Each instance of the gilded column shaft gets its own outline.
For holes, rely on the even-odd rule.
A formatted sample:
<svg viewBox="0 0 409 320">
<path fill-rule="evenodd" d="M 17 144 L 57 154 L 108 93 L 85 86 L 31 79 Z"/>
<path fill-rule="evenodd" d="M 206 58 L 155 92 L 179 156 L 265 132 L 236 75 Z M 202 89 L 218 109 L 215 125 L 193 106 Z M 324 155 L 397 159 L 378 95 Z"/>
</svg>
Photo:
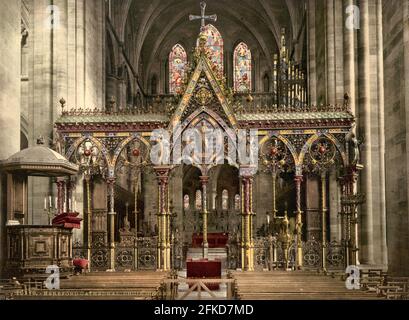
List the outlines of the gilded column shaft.
<svg viewBox="0 0 409 320">
<path fill-rule="evenodd" d="M 207 187 L 209 179 L 209 177 L 207 176 L 201 176 L 200 178 L 202 186 L 202 200 L 203 220 L 203 258 L 207 258 L 208 256 L 208 246 L 209 248 L 208 241 L 208 219 L 207 198 Z"/>
<path fill-rule="evenodd" d="M 253 247 L 252 234 L 252 181 L 253 183 L 252 176 L 242 176 L 242 196 L 244 200 L 243 202 L 242 221 L 242 269 L 246 271 L 254 271 Z"/>
<path fill-rule="evenodd" d="M 326 231 L 327 225 L 326 217 L 327 211 L 326 196 L 326 173 L 322 173 L 321 178 L 321 206 L 322 228 L 322 266 L 323 270 L 326 270 L 326 263 L 327 243 L 327 229 Z"/>
<path fill-rule="evenodd" d="M 91 189 L 90 185 L 91 181 L 91 177 L 87 175 L 86 177 L 85 175 L 86 193 L 86 197 L 87 197 L 86 201 L 87 211 L 87 258 L 89 262 L 88 266 L 91 268 L 91 258 L 92 238 L 92 218 L 91 197 Z"/>
<path fill-rule="evenodd" d="M 303 224 L 302 220 L 301 199 L 301 185 L 303 180 L 303 176 L 296 176 L 294 180 L 295 181 L 296 191 L 296 225 L 297 247 L 297 257 L 296 262 L 297 268 L 302 268 L 303 264 L 303 259 L 302 238 L 302 230 Z"/>
<path fill-rule="evenodd" d="M 169 168 L 154 168 L 158 179 L 158 258 L 158 269 L 160 270 L 167 271 L 171 269 L 170 262 L 170 246 L 169 237 L 170 233 L 169 226 L 169 217 L 168 190 Z"/>
<path fill-rule="evenodd" d="M 110 232 L 110 270 L 114 271 L 115 269 L 115 214 L 116 216 L 115 209 L 115 178 L 109 178 L 107 184 L 108 182 L 109 199 L 110 197 L 109 208 L 109 212 Z"/>
</svg>

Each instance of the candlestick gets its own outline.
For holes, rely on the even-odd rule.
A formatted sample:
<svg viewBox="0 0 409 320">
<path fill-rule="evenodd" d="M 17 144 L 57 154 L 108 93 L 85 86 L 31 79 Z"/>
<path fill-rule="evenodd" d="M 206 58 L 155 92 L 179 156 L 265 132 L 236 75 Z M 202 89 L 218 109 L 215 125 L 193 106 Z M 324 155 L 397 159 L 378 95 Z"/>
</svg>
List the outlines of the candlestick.
<svg viewBox="0 0 409 320">
<path fill-rule="evenodd" d="M 44 201 L 44 210 L 47 210 L 47 200 L 45 196 Z"/>
</svg>

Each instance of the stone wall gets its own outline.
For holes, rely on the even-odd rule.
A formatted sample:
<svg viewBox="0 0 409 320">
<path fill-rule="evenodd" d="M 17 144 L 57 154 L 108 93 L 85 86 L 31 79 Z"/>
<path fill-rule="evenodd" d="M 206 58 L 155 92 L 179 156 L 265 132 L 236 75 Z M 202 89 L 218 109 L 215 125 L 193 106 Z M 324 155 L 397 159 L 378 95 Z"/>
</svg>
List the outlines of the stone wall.
<svg viewBox="0 0 409 320">
<path fill-rule="evenodd" d="M 0 47 L 0 109 L 1 113 L 0 122 L 0 160 L 6 159 L 20 150 L 20 87 L 21 63 L 20 58 L 21 36 L 21 1 L 16 1 L 0 0 L 0 19 L 1 23 L 0 36 L 2 43 Z M 6 188 L 5 181 L 3 174 L 0 178 L 0 275 L 1 277 L 4 261 L 5 247 L 6 199 L 5 192 Z"/>
</svg>

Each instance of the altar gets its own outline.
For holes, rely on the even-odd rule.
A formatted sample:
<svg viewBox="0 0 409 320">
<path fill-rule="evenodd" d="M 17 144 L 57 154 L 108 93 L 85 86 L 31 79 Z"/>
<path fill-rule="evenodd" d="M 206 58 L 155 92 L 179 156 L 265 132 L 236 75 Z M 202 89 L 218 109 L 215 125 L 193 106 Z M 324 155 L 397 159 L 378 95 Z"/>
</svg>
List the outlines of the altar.
<svg viewBox="0 0 409 320">
<path fill-rule="evenodd" d="M 228 242 L 229 236 L 227 233 L 208 233 L 207 237 L 208 241 L 209 248 L 225 248 Z M 192 248 L 201 248 L 203 245 L 203 234 L 201 233 L 194 233 L 192 236 Z"/>
</svg>

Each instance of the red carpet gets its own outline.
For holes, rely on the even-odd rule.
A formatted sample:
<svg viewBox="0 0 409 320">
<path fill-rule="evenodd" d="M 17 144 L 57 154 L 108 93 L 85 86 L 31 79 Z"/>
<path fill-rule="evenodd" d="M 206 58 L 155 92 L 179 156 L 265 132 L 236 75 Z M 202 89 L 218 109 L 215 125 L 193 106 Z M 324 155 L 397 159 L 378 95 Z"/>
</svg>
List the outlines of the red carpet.
<svg viewBox="0 0 409 320">
<path fill-rule="evenodd" d="M 196 261 L 188 260 L 187 263 L 187 279 L 200 279 L 204 278 L 209 279 L 221 279 L 221 261 L 209 261 L 206 259 Z M 205 285 L 211 290 L 219 290 L 219 284 L 210 284 Z"/>
</svg>

